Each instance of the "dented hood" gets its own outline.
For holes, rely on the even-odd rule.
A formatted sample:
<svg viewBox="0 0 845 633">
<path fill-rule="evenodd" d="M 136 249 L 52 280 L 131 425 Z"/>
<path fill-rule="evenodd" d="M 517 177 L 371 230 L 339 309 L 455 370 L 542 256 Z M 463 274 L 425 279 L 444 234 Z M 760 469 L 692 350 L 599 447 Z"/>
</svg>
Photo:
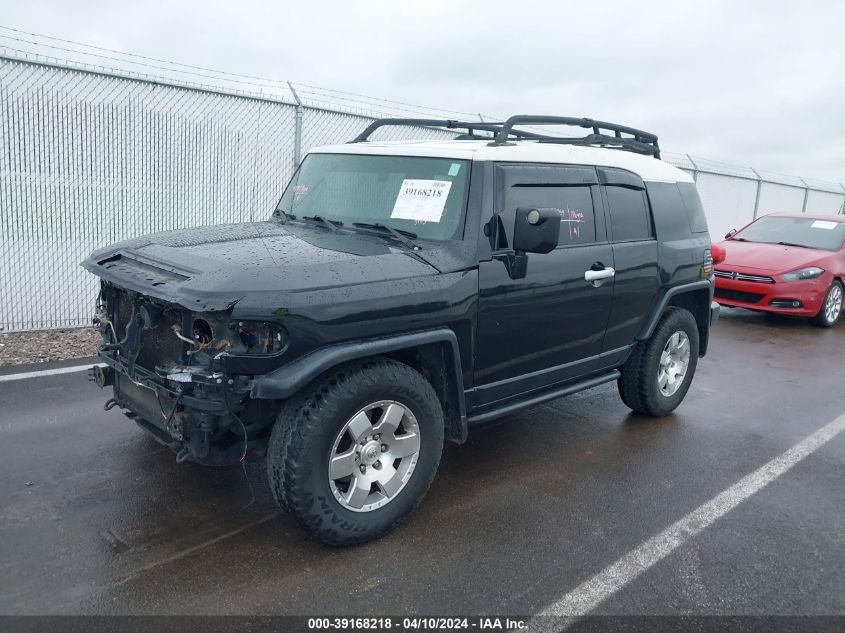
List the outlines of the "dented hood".
<svg viewBox="0 0 845 633">
<path fill-rule="evenodd" d="M 438 270 L 426 262 L 424 249 L 417 257 L 379 237 L 361 233 L 334 233 L 324 228 L 287 224 L 272 220 L 265 222 L 213 226 L 158 233 L 115 244 L 94 252 L 81 266 L 100 277 L 123 287 L 198 311 L 227 309 L 251 292 L 273 291 L 296 292 L 436 274 Z"/>
</svg>

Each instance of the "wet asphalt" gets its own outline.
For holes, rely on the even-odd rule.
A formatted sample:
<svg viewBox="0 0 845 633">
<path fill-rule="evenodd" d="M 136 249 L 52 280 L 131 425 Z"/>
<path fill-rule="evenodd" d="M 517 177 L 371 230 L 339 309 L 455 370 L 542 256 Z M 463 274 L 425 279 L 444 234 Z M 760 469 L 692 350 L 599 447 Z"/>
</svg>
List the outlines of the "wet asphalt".
<svg viewBox="0 0 845 633">
<path fill-rule="evenodd" d="M 622 405 L 612 384 L 513 415 L 488 428 L 473 431 L 465 446 L 447 446 L 438 476 L 422 505 L 405 525 L 379 541 L 352 549 L 330 549 L 308 539 L 271 499 L 262 463 L 248 467 L 257 500 L 245 509 L 250 497 L 243 471 L 181 464 L 117 411 L 102 411 L 108 394 L 87 381 L 85 372 L 0 383 L 0 614 L 503 614 L 531 615 L 845 411 L 842 352 L 845 326 L 823 331 L 802 322 L 725 309 L 687 397 L 675 414 L 663 419 L 638 418 Z M 845 437 L 842 433 L 598 606 L 601 614 L 845 614 Z"/>
</svg>

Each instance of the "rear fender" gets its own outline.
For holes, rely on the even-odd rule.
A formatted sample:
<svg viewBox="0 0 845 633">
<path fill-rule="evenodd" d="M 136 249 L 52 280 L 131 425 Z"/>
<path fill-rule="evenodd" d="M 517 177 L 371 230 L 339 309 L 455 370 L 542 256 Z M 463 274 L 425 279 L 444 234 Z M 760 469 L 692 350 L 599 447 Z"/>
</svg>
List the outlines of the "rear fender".
<svg viewBox="0 0 845 633">
<path fill-rule="evenodd" d="M 655 304 L 654 308 L 635 339 L 641 342 L 650 338 L 666 310 L 670 306 L 682 307 L 692 313 L 698 325 L 699 333 L 699 356 L 703 357 L 706 353 L 708 345 L 711 314 L 710 308 L 713 296 L 713 283 L 709 280 L 705 279 L 699 281 L 672 287 L 667 290 Z"/>
</svg>

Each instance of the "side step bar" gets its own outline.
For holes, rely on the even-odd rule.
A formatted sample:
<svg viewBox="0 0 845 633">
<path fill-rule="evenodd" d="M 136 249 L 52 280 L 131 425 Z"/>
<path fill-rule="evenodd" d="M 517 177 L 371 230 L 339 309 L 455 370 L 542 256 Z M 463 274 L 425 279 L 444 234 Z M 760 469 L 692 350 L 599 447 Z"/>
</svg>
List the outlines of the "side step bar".
<svg viewBox="0 0 845 633">
<path fill-rule="evenodd" d="M 609 373 L 566 385 L 557 389 L 539 394 L 532 397 L 505 405 L 491 410 L 469 415 L 467 420 L 469 425 L 481 423 L 509 414 L 522 409 L 595 387 L 618 379 L 620 375 L 619 370 L 614 370 Z"/>
</svg>

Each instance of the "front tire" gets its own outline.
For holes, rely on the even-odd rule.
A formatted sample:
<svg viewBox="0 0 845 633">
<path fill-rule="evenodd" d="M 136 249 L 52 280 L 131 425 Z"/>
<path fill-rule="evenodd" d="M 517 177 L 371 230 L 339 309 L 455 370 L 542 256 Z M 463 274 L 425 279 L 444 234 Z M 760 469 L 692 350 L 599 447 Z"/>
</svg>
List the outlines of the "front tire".
<svg viewBox="0 0 845 633">
<path fill-rule="evenodd" d="M 438 466 L 443 445 L 444 423 L 441 405 L 430 383 L 411 367 L 389 359 L 373 359 L 334 370 L 316 382 L 306 391 L 284 405 L 271 435 L 268 453 L 268 476 L 274 497 L 311 535 L 328 545 L 347 546 L 372 540 L 393 529 L 417 507 L 429 487 Z"/>
<path fill-rule="evenodd" d="M 834 280 L 831 285 L 828 291 L 817 315 L 810 319 L 813 324 L 822 327 L 833 327 L 839 320 L 841 315 L 843 296 L 843 284 L 837 280 Z"/>
<path fill-rule="evenodd" d="M 698 327 L 694 317 L 688 310 L 671 306 L 663 315 L 651 337 L 637 345 L 621 370 L 618 387 L 621 398 L 628 407 L 641 414 L 657 417 L 666 415 L 677 408 L 687 393 L 696 369 L 699 349 Z"/>
</svg>

